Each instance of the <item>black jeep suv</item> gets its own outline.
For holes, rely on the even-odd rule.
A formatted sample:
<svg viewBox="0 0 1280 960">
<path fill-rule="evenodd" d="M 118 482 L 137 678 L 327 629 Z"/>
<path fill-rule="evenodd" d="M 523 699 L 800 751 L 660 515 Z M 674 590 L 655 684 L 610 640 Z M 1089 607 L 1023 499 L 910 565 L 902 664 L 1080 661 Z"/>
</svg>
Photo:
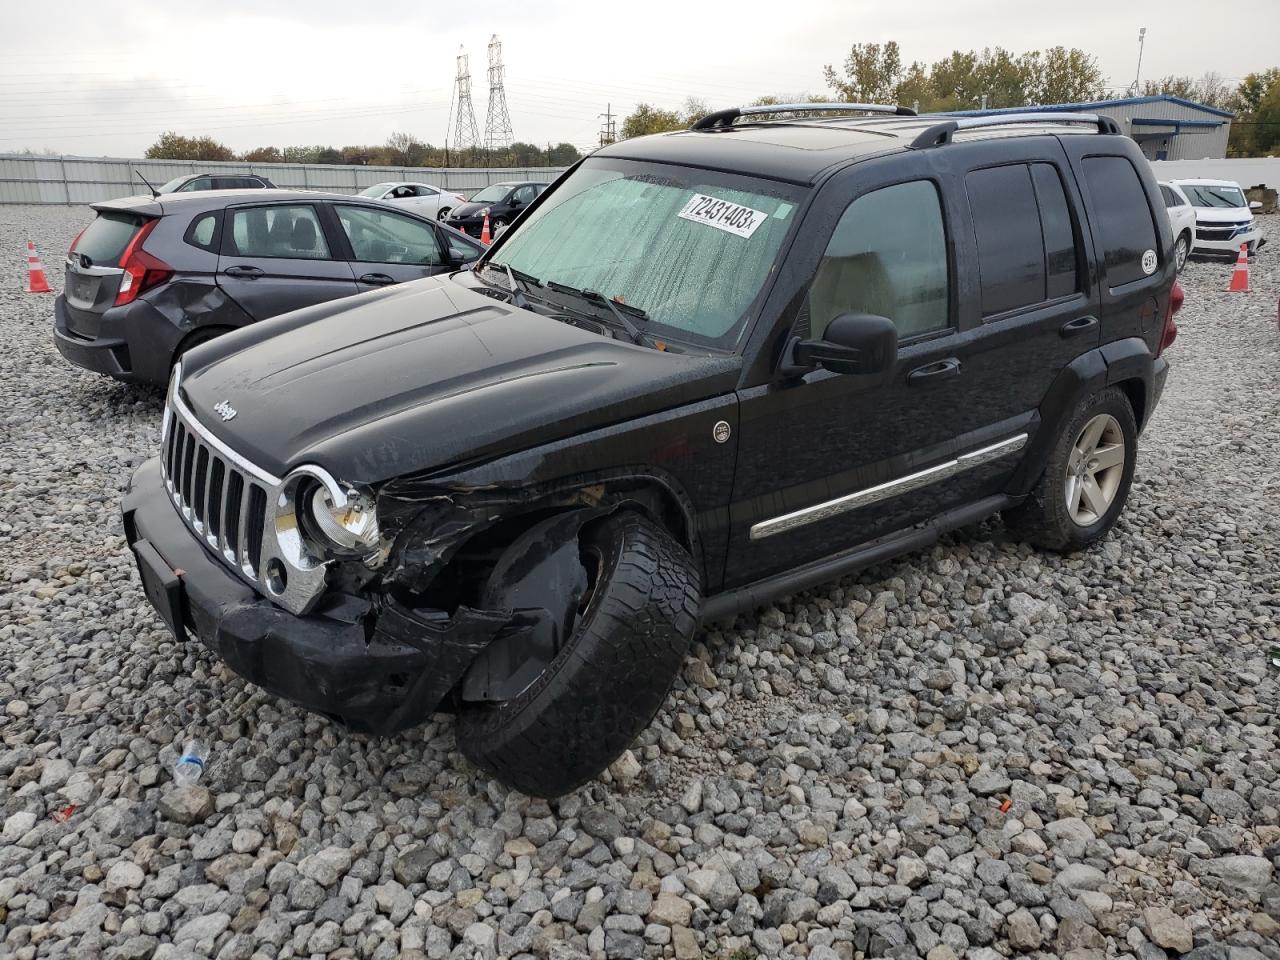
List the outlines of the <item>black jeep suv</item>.
<svg viewBox="0 0 1280 960">
<path fill-rule="evenodd" d="M 1010 530 L 1047 550 L 1080 550 L 1107 534 L 1123 508 L 1135 468 L 1138 436 L 1161 395 L 1180 297 L 1161 195 L 1139 149 L 1108 120 L 1071 114 L 957 119 L 843 104 L 830 109 L 891 115 L 830 117 L 808 104 L 802 117 L 723 110 L 687 131 L 612 144 L 576 165 L 470 270 L 302 310 L 228 334 L 187 354 L 169 384 L 161 455 L 138 468 L 122 509 L 148 597 L 179 639 L 191 632 L 252 682 L 361 731 L 385 734 L 423 722 L 434 710 L 457 710 L 460 748 L 480 766 L 528 794 L 558 795 L 594 776 L 629 745 L 659 708 L 688 651 L 695 627 L 934 541 L 941 533 L 1001 511 Z"/>
</svg>

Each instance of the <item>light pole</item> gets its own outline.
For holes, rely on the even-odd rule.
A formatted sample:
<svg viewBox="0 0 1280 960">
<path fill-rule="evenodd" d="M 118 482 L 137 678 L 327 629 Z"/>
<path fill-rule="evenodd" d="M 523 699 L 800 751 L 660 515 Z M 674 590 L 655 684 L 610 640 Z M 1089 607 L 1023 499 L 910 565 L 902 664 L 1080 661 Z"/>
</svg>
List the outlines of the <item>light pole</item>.
<svg viewBox="0 0 1280 960">
<path fill-rule="evenodd" d="M 1139 52 L 1133 88 L 1134 95 L 1137 95 L 1139 91 L 1139 82 L 1142 58 L 1143 51 L 1145 40 L 1146 27 L 1141 27 L 1139 34 Z"/>
</svg>

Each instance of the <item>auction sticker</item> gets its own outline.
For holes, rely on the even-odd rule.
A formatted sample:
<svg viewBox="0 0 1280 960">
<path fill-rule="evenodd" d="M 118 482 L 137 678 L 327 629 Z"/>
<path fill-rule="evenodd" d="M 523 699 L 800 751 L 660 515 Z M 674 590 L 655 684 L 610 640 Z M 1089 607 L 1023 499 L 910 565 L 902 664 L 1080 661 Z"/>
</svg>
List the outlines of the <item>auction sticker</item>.
<svg viewBox="0 0 1280 960">
<path fill-rule="evenodd" d="M 1146 275 L 1150 275 L 1155 272 L 1157 265 L 1157 257 L 1155 251 L 1148 249 L 1143 254 L 1141 261 L 1141 267 Z"/>
<path fill-rule="evenodd" d="M 744 238 L 749 238 L 767 217 L 764 212 L 709 196 L 695 194 L 678 214 L 680 218 L 701 223 Z"/>
</svg>

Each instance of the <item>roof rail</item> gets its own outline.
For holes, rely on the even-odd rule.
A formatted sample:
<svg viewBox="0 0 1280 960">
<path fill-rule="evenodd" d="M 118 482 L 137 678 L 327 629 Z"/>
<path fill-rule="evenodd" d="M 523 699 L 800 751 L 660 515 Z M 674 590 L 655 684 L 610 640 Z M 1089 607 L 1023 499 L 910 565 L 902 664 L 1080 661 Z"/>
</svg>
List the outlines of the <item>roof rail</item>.
<svg viewBox="0 0 1280 960">
<path fill-rule="evenodd" d="M 944 120 L 925 129 L 910 144 L 911 149 L 922 149 L 945 145 L 951 142 L 955 133 L 967 130 L 1010 125 L 1039 123 L 1044 124 L 1067 123 L 1095 125 L 1099 134 L 1122 135 L 1122 130 L 1113 118 L 1094 114 L 1060 112 L 1029 112 L 994 116 L 975 116 Z"/>
<path fill-rule="evenodd" d="M 689 130 L 702 130 L 730 127 L 738 117 L 770 114 L 800 112 L 861 112 L 878 113 L 902 116 L 916 116 L 916 111 L 910 108 L 896 105 L 855 103 L 793 103 L 729 108 L 714 112 L 703 117 L 690 126 Z"/>
</svg>

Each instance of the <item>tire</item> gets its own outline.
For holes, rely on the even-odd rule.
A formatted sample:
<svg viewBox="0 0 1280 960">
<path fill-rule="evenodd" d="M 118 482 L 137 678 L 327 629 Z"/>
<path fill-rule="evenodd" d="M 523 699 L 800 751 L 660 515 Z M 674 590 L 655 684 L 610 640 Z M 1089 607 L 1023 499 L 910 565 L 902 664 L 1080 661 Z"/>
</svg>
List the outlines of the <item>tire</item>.
<svg viewBox="0 0 1280 960">
<path fill-rule="evenodd" d="M 443 222 L 447 219 L 451 209 L 450 207 L 442 207 L 438 209 L 436 216 L 438 221 Z"/>
<path fill-rule="evenodd" d="M 1179 275 L 1183 272 L 1190 254 L 1190 239 L 1187 233 L 1183 232 L 1175 241 L 1174 256 L 1176 271 Z"/>
<path fill-rule="evenodd" d="M 1085 549 L 1103 538 L 1115 524 L 1127 499 L 1135 470 L 1137 446 L 1137 427 L 1130 401 L 1120 389 L 1112 386 L 1084 400 L 1061 430 L 1041 477 L 1028 499 L 1003 514 L 1006 526 L 1014 536 L 1044 549 L 1068 553 Z M 1090 459 L 1082 460 L 1076 448 L 1079 442 L 1090 439 L 1084 436 L 1087 427 L 1097 428 L 1101 423 L 1099 443 Z M 1098 469 L 1092 486 L 1078 478 L 1089 473 L 1090 463 L 1102 465 L 1114 460 L 1115 464 Z M 1119 438 L 1124 444 L 1118 455 L 1107 447 Z M 1079 506 L 1073 510 L 1067 498 L 1074 494 Z"/>
<path fill-rule="evenodd" d="M 700 577 L 691 555 L 664 530 L 642 514 L 626 511 L 611 516 L 585 529 L 581 536 L 585 556 L 594 556 L 599 564 L 593 591 L 572 635 L 546 669 L 521 695 L 502 703 L 461 703 L 457 726 L 457 740 L 462 753 L 477 766 L 504 783 L 528 795 L 547 798 L 564 795 L 599 774 L 630 745 L 661 707 L 689 649 L 700 606 Z"/>
</svg>

